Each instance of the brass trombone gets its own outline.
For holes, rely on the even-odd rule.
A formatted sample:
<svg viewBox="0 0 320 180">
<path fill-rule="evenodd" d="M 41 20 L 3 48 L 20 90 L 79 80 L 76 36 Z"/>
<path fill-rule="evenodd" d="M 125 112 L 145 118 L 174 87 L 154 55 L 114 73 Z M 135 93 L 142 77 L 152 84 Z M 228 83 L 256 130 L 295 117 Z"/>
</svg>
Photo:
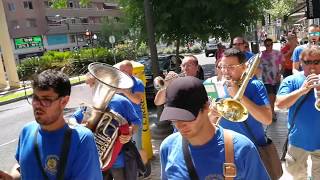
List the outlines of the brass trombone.
<svg viewBox="0 0 320 180">
<path fill-rule="evenodd" d="M 245 72 L 242 75 L 240 81 L 240 87 L 236 94 L 233 98 L 225 98 L 218 101 L 215 106 L 216 106 L 218 112 L 221 116 L 219 118 L 216 122 L 216 125 L 220 123 L 222 117 L 223 117 L 228 120 L 234 122 L 241 122 L 245 121 L 248 117 L 248 113 L 249 114 L 247 109 L 240 101 L 242 97 L 250 79 L 255 75 L 255 72 L 260 62 L 261 53 L 259 53 L 254 56 L 248 60 L 249 63 L 252 59 L 252 62 Z"/>
</svg>

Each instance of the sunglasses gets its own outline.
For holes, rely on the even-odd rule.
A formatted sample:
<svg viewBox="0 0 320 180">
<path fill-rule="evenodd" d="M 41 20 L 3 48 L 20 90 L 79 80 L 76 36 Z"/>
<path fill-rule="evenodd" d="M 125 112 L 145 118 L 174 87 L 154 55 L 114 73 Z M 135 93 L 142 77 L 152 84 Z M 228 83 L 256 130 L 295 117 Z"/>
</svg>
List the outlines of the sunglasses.
<svg viewBox="0 0 320 180">
<path fill-rule="evenodd" d="M 302 60 L 302 62 L 306 65 L 313 65 L 311 64 L 316 65 L 320 64 L 320 60 L 312 60 L 314 61 L 310 60 Z"/>
<path fill-rule="evenodd" d="M 312 32 L 307 34 L 309 34 L 309 36 L 320 36 L 320 32 Z"/>
<path fill-rule="evenodd" d="M 265 44 L 266 47 L 269 47 L 273 45 L 273 43 L 269 44 Z"/>
</svg>

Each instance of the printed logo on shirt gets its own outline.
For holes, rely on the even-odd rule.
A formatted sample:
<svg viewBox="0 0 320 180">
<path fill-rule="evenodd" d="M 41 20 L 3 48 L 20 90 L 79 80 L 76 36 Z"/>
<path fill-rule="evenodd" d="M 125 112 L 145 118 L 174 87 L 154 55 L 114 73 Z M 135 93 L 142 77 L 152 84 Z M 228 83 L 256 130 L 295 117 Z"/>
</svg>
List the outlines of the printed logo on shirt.
<svg viewBox="0 0 320 180">
<path fill-rule="evenodd" d="M 207 176 L 206 175 L 205 180 L 224 180 L 224 177 L 222 175 L 218 174 L 211 174 Z"/>
<path fill-rule="evenodd" d="M 45 168 L 45 170 L 49 172 L 49 173 L 54 175 L 55 174 L 57 173 L 57 168 L 59 160 L 59 157 L 56 155 L 48 155 L 46 159 Z"/>
</svg>

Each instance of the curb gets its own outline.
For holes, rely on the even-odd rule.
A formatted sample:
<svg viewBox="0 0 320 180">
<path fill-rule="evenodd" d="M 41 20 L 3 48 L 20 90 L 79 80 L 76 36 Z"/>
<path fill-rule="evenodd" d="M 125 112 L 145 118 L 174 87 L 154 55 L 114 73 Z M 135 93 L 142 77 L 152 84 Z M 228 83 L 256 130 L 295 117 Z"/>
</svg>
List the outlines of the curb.
<svg viewBox="0 0 320 180">
<path fill-rule="evenodd" d="M 12 99 L 10 99 L 6 101 L 0 102 L 0 106 L 12 103 L 18 101 L 25 99 L 29 96 L 31 95 L 25 96 L 26 95 Z M 78 85 L 84 83 L 84 80 L 76 82 L 72 84 L 71 85 L 71 86 Z M 25 89 L 24 89 L 13 92 L 13 93 L 21 91 L 26 91 L 32 87 L 30 87 Z M 2 96 L 5 96 L 11 94 L 11 92 L 9 92 L 4 95 Z"/>
</svg>

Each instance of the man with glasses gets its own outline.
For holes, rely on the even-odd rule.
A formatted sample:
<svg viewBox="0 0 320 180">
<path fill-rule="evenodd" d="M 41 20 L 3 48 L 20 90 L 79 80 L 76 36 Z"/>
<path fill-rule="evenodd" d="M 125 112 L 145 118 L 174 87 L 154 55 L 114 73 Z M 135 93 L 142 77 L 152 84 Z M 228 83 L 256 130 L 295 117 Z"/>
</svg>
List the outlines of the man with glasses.
<svg viewBox="0 0 320 180">
<path fill-rule="evenodd" d="M 293 61 L 292 68 L 292 73 L 296 73 L 300 71 L 300 55 L 303 50 L 307 47 L 314 46 L 312 45 L 318 46 L 320 33 L 320 29 L 318 25 L 314 24 L 313 24 L 309 26 L 308 31 L 308 40 L 309 40 L 308 44 L 297 46 L 294 50 L 291 59 Z"/>
<path fill-rule="evenodd" d="M 102 179 L 98 154 L 93 135 L 89 129 L 79 125 L 69 126 L 64 118 L 63 111 L 69 100 L 71 89 L 71 85 L 67 76 L 60 71 L 46 70 L 35 77 L 32 83 L 33 91 L 32 104 L 35 120 L 27 124 L 23 129 L 20 135 L 16 155 L 17 163 L 10 174 L 0 171 L 0 179 L 50 179 Z"/>
<path fill-rule="evenodd" d="M 254 54 L 246 49 L 245 44 L 246 41 L 245 41 L 243 37 L 236 37 L 233 39 L 232 46 L 232 47 L 237 49 L 241 51 L 241 52 L 245 54 L 246 60 L 249 60 Z"/>
<path fill-rule="evenodd" d="M 261 59 L 259 67 L 260 69 L 262 82 L 263 82 L 265 86 L 268 93 L 269 98 L 273 116 L 273 121 L 276 121 L 276 117 L 274 111 L 274 104 L 277 91 L 280 84 L 281 78 L 281 70 L 282 66 L 281 65 L 283 62 L 283 57 L 279 50 L 274 50 L 273 47 L 273 43 L 272 39 L 268 38 L 264 41 L 264 45 L 266 49 L 266 50 L 262 51 Z"/>
<path fill-rule="evenodd" d="M 242 123 L 234 122 L 229 121 L 223 118 L 221 119 L 220 124 L 224 128 L 233 130 L 244 135 L 250 139 L 257 146 L 261 146 L 267 144 L 266 140 L 263 125 L 269 125 L 272 121 L 272 113 L 266 90 L 262 82 L 254 76 L 252 79 L 250 79 L 244 93 L 244 96 L 240 98 L 240 102 L 246 107 L 249 113 L 249 117 L 246 121 Z M 225 97 L 219 97 L 221 98 L 234 97 L 239 89 L 238 83 L 246 69 L 246 59 L 244 54 L 237 49 L 232 48 L 225 51 L 223 56 L 219 65 L 222 75 L 222 80 L 226 82 L 224 83 L 225 89 Z M 217 109 L 213 105 L 210 118 L 214 123 L 220 116 L 216 110 Z"/>
<path fill-rule="evenodd" d="M 182 72 L 187 76 L 193 76 L 199 78 L 200 80 L 204 80 L 204 73 L 202 67 L 198 64 L 198 60 L 195 56 L 191 55 L 187 55 L 187 57 L 186 55 L 182 61 L 181 66 L 181 68 Z"/>
<path fill-rule="evenodd" d="M 315 107 L 315 102 L 318 97 L 319 87 L 320 61 L 320 51 L 319 47 L 306 47 L 301 54 L 301 62 L 303 71 L 289 76 L 283 80 L 279 88 L 275 104 L 277 107 L 282 109 L 289 108 L 288 117 L 288 126 L 289 130 L 288 145 L 289 143 L 288 150 L 285 157 L 287 170 L 294 178 L 294 180 L 298 180 L 307 179 L 307 160 L 309 155 L 311 156 L 312 164 L 312 179 L 320 179 L 320 173 L 319 169 L 320 165 L 320 145 L 318 137 L 320 137 L 320 133 L 319 129 L 320 125 L 320 112 Z"/>
</svg>

